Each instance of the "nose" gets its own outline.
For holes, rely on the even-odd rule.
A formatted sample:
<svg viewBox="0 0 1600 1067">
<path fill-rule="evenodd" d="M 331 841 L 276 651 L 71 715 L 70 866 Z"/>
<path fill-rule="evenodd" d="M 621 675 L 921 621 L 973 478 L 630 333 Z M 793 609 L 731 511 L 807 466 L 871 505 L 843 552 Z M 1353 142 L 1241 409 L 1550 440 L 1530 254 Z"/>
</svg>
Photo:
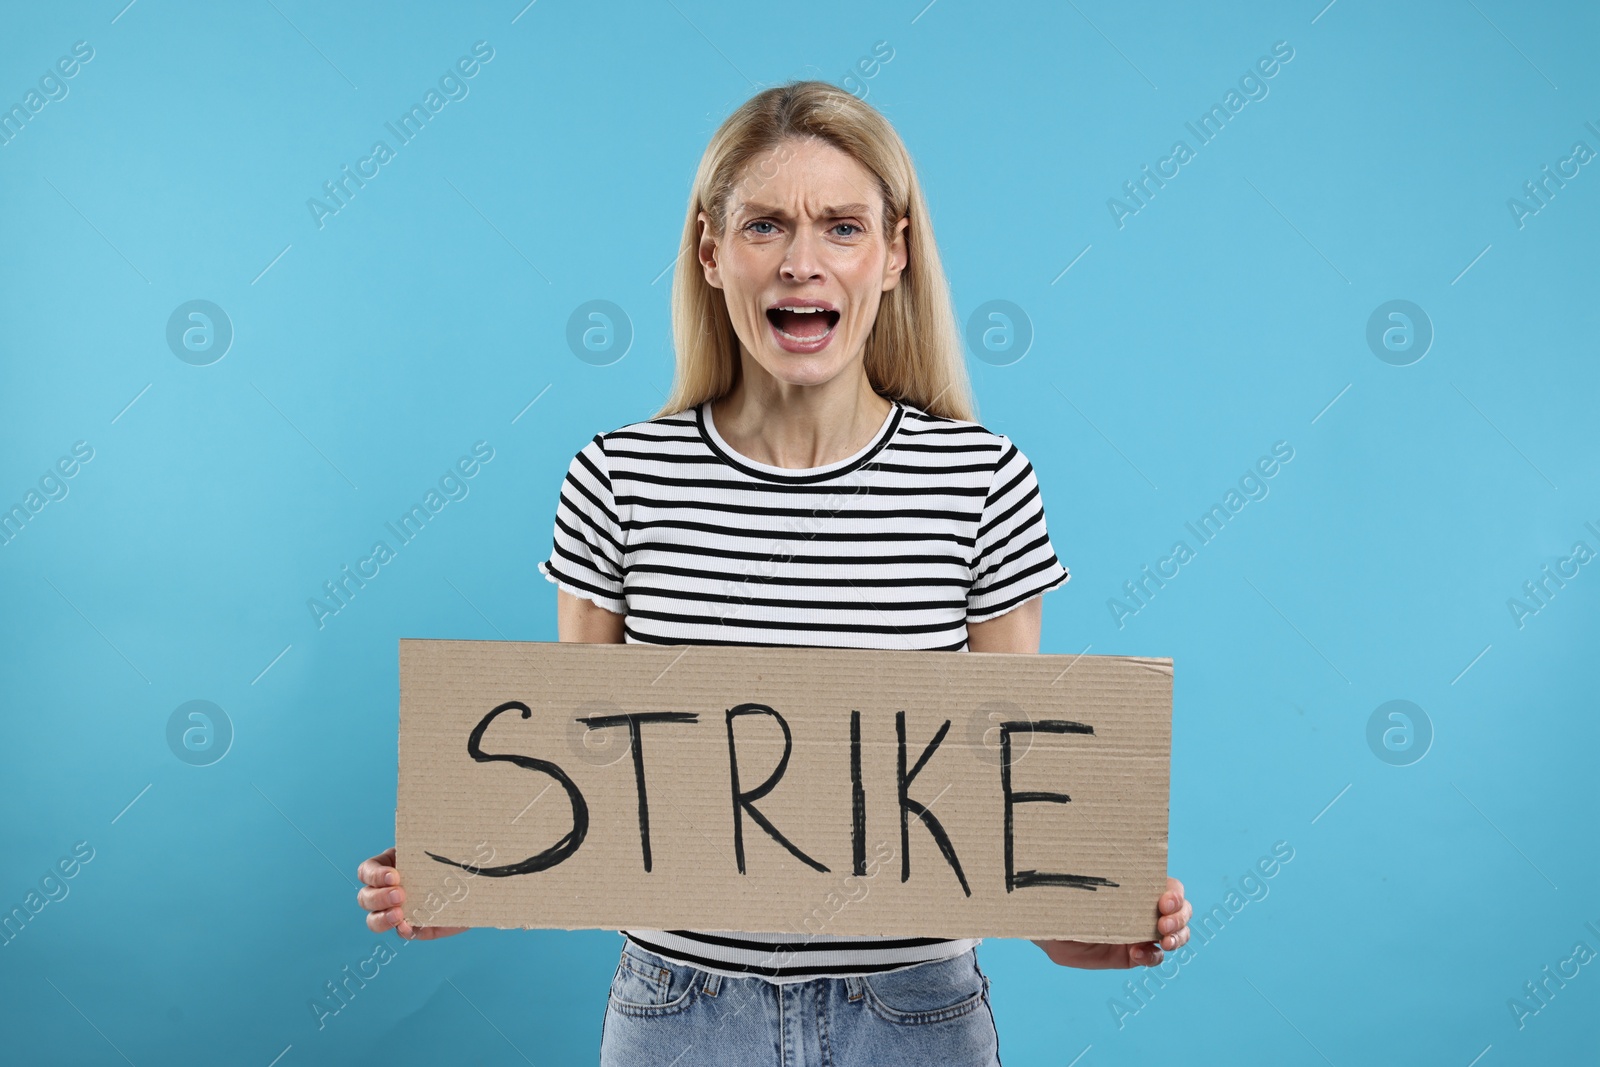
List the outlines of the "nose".
<svg viewBox="0 0 1600 1067">
<path fill-rule="evenodd" d="M 788 243 L 780 272 L 786 281 L 806 281 L 822 277 L 818 244 L 821 239 L 807 227 L 800 227 Z"/>
</svg>

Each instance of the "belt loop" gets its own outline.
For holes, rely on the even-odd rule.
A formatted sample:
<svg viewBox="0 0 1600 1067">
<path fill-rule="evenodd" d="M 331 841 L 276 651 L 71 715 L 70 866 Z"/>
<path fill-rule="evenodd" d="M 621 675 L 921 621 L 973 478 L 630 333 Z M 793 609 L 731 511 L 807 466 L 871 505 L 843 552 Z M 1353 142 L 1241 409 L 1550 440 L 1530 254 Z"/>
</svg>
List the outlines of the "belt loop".
<svg viewBox="0 0 1600 1067">
<path fill-rule="evenodd" d="M 862 979 L 858 976 L 847 976 L 845 979 L 845 986 L 848 1000 L 854 1002 L 861 999 L 863 994 L 862 985 Z"/>
<path fill-rule="evenodd" d="M 705 980 L 703 988 L 703 992 L 708 996 L 714 997 L 718 995 L 723 976 L 715 972 L 705 972 Z"/>
</svg>

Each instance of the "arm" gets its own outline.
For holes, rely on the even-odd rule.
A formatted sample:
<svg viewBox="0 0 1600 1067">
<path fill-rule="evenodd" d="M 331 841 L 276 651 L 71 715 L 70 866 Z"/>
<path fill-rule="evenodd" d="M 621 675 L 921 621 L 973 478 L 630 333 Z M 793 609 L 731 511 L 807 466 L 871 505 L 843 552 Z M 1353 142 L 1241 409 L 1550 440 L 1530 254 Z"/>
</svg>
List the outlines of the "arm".
<svg viewBox="0 0 1600 1067">
<path fill-rule="evenodd" d="M 612 612 L 587 599 L 572 594 L 563 589 L 557 588 L 558 640 L 562 642 L 597 643 L 625 643 L 624 615 Z"/>
<path fill-rule="evenodd" d="M 982 622 L 968 623 L 968 651 L 985 652 L 1039 653 L 1042 624 L 1042 594 L 999 616 Z"/>
<path fill-rule="evenodd" d="M 1159 899 L 1158 908 L 1162 915 L 1157 927 L 1163 935 L 1159 945 L 1153 942 L 1122 945 L 1064 941 L 1034 941 L 1057 964 L 1087 969 L 1126 968 L 1140 965 L 1153 966 L 1163 961 L 1163 949 L 1175 950 L 1188 942 L 1190 931 L 1187 924 L 1193 908 L 1185 899 L 1182 883 L 1169 877 L 1166 891 Z M 968 624 L 968 651 L 979 652 L 1039 653 L 1042 624 L 1042 596 L 1037 596 L 1000 616 L 981 622 Z"/>
</svg>

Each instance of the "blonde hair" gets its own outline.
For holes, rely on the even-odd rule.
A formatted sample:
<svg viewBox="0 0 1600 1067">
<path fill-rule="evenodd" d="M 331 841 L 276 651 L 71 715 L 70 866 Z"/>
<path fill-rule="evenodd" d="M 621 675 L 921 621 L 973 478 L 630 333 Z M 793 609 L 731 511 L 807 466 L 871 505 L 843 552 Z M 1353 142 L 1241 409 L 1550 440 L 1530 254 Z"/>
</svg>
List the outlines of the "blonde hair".
<svg viewBox="0 0 1600 1067">
<path fill-rule="evenodd" d="M 895 130 L 880 112 L 844 90 L 822 81 L 795 81 L 757 93 L 730 115 L 712 136 L 699 165 L 691 191 L 672 290 L 672 319 L 677 365 L 671 394 L 653 419 L 675 414 L 731 392 L 739 376 L 739 345 L 722 292 L 706 280 L 698 258 L 698 213 L 706 211 L 709 231 L 720 240 L 736 184 L 770 180 L 772 174 L 745 173 L 753 160 L 792 138 L 816 138 L 851 156 L 877 179 L 883 202 L 883 227 L 887 237 L 901 217 L 906 217 L 907 264 L 895 288 L 884 293 L 864 350 L 864 370 L 874 391 L 943 417 L 976 422 L 976 405 L 963 356 L 961 334 L 933 235 L 931 220 L 910 155 Z"/>
</svg>

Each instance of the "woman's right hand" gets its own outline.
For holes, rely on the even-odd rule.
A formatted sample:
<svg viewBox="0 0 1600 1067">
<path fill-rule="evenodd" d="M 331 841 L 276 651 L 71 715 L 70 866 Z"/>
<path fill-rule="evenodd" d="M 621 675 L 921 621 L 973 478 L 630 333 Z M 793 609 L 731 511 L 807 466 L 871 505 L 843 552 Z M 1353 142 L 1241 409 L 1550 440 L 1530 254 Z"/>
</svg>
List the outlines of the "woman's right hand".
<svg viewBox="0 0 1600 1067">
<path fill-rule="evenodd" d="M 364 887 L 357 892 L 357 903 L 367 911 L 366 922 L 370 930 L 380 933 L 394 928 L 400 937 L 410 940 L 428 940 L 458 934 L 470 928 L 443 926 L 414 926 L 404 918 L 401 906 L 405 898 L 405 892 L 400 884 L 400 875 L 395 866 L 396 849 L 392 846 L 385 851 L 362 862 L 358 867 L 358 876 Z"/>
</svg>

